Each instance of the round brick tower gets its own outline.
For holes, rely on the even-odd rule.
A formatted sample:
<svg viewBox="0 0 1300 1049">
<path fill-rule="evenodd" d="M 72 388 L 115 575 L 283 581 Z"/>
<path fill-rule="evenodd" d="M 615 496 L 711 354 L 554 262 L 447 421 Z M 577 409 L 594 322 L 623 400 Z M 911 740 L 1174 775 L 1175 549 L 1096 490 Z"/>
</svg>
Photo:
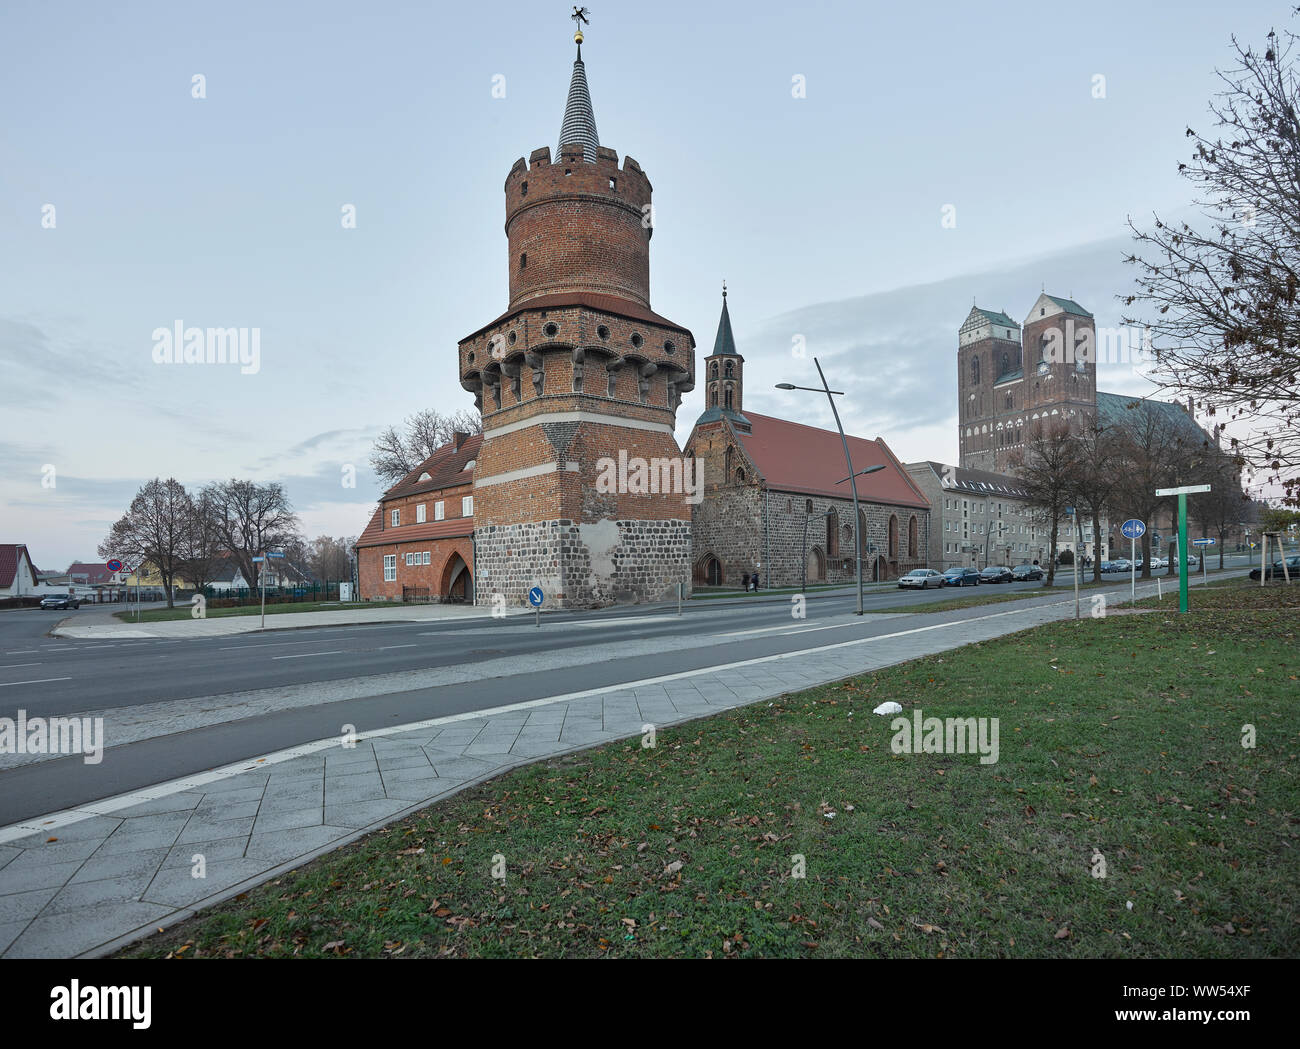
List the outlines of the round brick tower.
<svg viewBox="0 0 1300 1049">
<path fill-rule="evenodd" d="M 651 185 L 638 163 L 599 144 L 582 55 L 580 33 L 557 157 L 545 146 L 514 162 L 505 183 L 510 298 L 504 315 L 460 341 L 460 379 L 483 413 L 484 441 L 475 465 L 474 506 L 476 592 L 479 603 L 521 603 L 532 586 L 542 586 L 548 606 L 581 607 L 662 599 L 690 577 L 693 471 L 682 459 L 674 437 L 676 410 L 683 394 L 694 388 L 694 340 L 689 330 L 650 310 L 649 243 L 652 234 Z"/>
</svg>

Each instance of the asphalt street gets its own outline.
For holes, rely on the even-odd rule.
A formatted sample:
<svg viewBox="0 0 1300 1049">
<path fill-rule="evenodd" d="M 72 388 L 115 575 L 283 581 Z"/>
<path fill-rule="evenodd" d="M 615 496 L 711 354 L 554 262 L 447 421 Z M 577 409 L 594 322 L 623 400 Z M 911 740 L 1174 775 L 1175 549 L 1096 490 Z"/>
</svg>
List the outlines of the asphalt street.
<svg viewBox="0 0 1300 1049">
<path fill-rule="evenodd" d="M 157 704 L 216 711 L 216 722 L 111 747 L 101 764 L 87 765 L 80 756 L 51 758 L 0 771 L 0 826 L 339 733 L 346 724 L 367 730 L 628 682 L 1002 612 L 1026 603 L 984 605 L 919 617 L 855 616 L 851 590 L 809 595 L 804 619 L 794 619 L 789 596 L 687 602 L 680 617 L 675 607 L 548 613 L 536 627 L 532 616 L 429 623 L 390 623 L 292 630 L 186 640 L 73 641 L 44 636 L 66 614 L 36 610 L 0 613 L 0 717 L 46 717 L 104 711 L 109 742 L 113 743 L 113 711 Z M 238 693 L 273 696 L 286 689 L 298 692 L 293 707 L 221 722 L 222 698 Z M 867 594 L 866 611 L 952 599 L 961 591 L 951 589 L 917 592 L 893 589 Z M 997 593 L 1043 590 L 1038 583 L 978 588 Z M 1059 587 L 1025 603 L 1070 600 Z M 1116 593 L 1128 593 L 1127 578 L 1106 577 Z"/>
</svg>

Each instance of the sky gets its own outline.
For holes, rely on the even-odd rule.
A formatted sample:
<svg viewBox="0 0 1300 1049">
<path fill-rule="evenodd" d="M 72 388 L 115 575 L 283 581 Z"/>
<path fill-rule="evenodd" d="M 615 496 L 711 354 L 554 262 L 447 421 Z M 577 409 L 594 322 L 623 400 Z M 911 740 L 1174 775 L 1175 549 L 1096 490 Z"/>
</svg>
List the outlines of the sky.
<svg viewBox="0 0 1300 1049">
<path fill-rule="evenodd" d="M 473 405 L 456 380 L 456 341 L 503 312 L 508 297 L 503 182 L 515 159 L 557 141 L 573 56 L 571 7 L 558 3 L 73 3 L 6 0 L 0 14 L 0 494 L 0 542 L 26 542 L 41 569 L 89 558 L 145 480 L 172 475 L 190 487 L 235 476 L 284 482 L 308 536 L 359 534 L 382 487 L 365 464 L 378 431 L 425 407 L 449 413 Z M 697 364 L 713 347 L 723 278 L 746 377 L 745 407 L 818 425 L 832 424 L 821 398 L 775 391 L 776 381 L 812 385 L 816 355 L 842 397 L 846 429 L 884 438 L 902 460 L 956 461 L 956 333 L 973 300 L 1023 321 L 1040 290 L 1072 297 L 1114 327 L 1133 279 L 1126 221 L 1187 214 L 1192 191 L 1176 171 L 1232 57 L 1231 36 L 1253 43 L 1290 22 L 1283 2 L 1029 4 L 603 3 L 592 8 L 583 56 L 602 144 L 639 161 L 654 185 L 651 306 L 695 332 Z M 176 325 L 258 330 L 258 367 L 157 363 L 155 331 Z M 1153 392 L 1140 367 L 1102 364 L 1098 386 L 1123 394 Z M 704 407 L 702 382 L 678 409 L 679 442 Z"/>
</svg>

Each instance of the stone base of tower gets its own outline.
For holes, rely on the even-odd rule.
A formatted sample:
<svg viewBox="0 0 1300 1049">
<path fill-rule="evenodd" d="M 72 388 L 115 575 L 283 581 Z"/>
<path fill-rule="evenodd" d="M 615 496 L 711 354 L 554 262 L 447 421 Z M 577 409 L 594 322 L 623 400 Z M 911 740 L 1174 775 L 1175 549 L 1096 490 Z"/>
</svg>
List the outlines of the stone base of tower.
<svg viewBox="0 0 1300 1049">
<path fill-rule="evenodd" d="M 527 603 L 528 591 L 535 586 L 543 588 L 546 608 L 592 608 L 620 604 L 647 603 L 674 599 L 678 582 L 690 585 L 692 540 L 690 520 L 605 520 L 587 523 L 559 520 L 484 527 L 475 530 L 476 603 L 492 606 L 502 594 L 507 608 Z"/>
</svg>

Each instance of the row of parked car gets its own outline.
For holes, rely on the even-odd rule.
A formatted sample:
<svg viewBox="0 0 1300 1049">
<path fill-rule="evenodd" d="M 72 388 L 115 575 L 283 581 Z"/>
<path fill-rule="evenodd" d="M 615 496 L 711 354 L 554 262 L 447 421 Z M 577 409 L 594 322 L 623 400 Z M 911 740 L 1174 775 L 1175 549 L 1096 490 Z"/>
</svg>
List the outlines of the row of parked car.
<svg viewBox="0 0 1300 1049">
<path fill-rule="evenodd" d="M 988 566 L 982 570 L 972 568 L 955 567 L 942 572 L 931 569 L 916 569 L 898 578 L 899 589 L 924 589 L 957 586 L 1035 581 L 1043 579 L 1045 572 L 1040 566 L 1026 563 L 1011 568 L 1006 566 Z"/>
</svg>

